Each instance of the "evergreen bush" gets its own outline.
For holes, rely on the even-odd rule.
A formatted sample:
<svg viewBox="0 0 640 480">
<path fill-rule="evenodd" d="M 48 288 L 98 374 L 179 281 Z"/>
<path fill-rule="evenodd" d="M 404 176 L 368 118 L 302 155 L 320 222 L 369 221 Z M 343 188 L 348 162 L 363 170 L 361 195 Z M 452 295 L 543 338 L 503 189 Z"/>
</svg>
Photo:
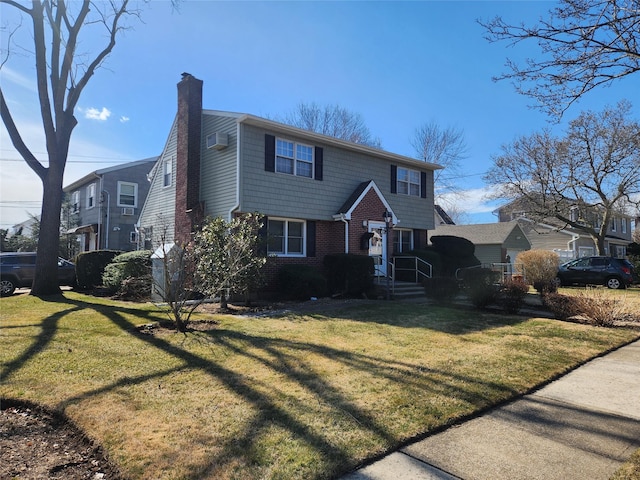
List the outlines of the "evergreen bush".
<svg viewBox="0 0 640 480">
<path fill-rule="evenodd" d="M 373 258 L 367 255 L 345 254 L 334 254 L 324 256 L 324 272 L 327 280 L 330 293 L 347 295 L 352 296 L 360 296 L 372 290 L 373 284 L 374 267 Z"/>
<path fill-rule="evenodd" d="M 298 300 L 307 300 L 312 297 L 322 297 L 327 295 L 327 281 L 323 274 L 314 267 L 305 265 L 286 265 L 281 267 L 278 273 L 278 280 L 279 292 L 282 297 Z"/>
<path fill-rule="evenodd" d="M 78 255 L 75 260 L 77 281 L 77 285 L 79 289 L 89 290 L 97 286 L 102 286 L 102 276 L 107 265 L 121 252 L 114 250 L 93 250 L 95 251 L 84 252 Z"/>
</svg>

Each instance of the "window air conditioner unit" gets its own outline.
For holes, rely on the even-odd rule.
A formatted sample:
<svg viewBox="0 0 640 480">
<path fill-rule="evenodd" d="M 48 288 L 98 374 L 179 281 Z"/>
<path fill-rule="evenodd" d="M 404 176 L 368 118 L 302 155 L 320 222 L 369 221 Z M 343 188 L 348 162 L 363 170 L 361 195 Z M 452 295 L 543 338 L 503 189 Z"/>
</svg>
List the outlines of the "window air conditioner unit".
<svg viewBox="0 0 640 480">
<path fill-rule="evenodd" d="M 206 137 L 207 143 L 207 149 L 214 148 L 217 150 L 222 150 L 228 146 L 228 134 L 224 133 L 216 132 L 211 134 Z"/>
<path fill-rule="evenodd" d="M 132 207 L 124 207 L 122 210 L 122 215 L 125 216 L 130 216 L 134 215 L 134 208 Z"/>
</svg>

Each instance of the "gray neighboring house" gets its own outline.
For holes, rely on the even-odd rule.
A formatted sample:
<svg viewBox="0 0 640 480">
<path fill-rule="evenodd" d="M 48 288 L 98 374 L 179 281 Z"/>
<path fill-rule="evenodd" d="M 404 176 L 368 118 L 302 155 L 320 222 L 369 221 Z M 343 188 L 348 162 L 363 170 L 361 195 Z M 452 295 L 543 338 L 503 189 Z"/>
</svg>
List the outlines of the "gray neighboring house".
<svg viewBox="0 0 640 480">
<path fill-rule="evenodd" d="M 532 249 L 550 250 L 558 254 L 562 262 L 582 257 L 596 255 L 597 250 L 594 240 L 588 235 L 577 229 L 562 223 L 558 219 L 550 218 L 542 221 L 536 221 L 528 217 L 526 202 L 517 199 L 502 206 L 494 212 L 498 217 L 499 223 L 517 221 L 529 239 Z M 619 214 L 610 220 L 605 239 L 605 255 L 621 258 L 626 258 L 626 248 L 632 241 L 632 231 L 634 216 Z M 577 208 L 569 207 L 569 215 L 573 221 L 579 221 L 581 216 L 585 216 L 599 228 L 602 222 L 596 208 L 591 208 L 586 212 L 582 212 Z M 638 220 L 635 220 L 637 228 Z"/>
<path fill-rule="evenodd" d="M 156 248 L 162 242 L 188 243 L 202 219 L 208 216 L 229 220 L 244 213 L 258 212 L 264 215 L 268 237 L 268 252 L 275 260 L 269 264 L 270 274 L 285 264 L 302 264 L 319 267 L 327 254 L 348 252 L 376 257 L 382 276 L 393 253 L 400 253 L 426 245 L 426 232 L 434 227 L 433 172 L 441 166 L 304 130 L 253 115 L 202 109 L 202 81 L 186 73 L 177 85 L 178 101 L 177 112 L 163 151 L 153 171 L 150 191 L 141 213 L 139 226 L 147 248 Z M 384 216 L 386 212 L 393 230 L 388 234 Z"/>
<path fill-rule="evenodd" d="M 148 175 L 159 157 L 154 157 L 146 159 L 97 170 L 66 186 L 63 190 L 68 196 L 71 206 L 71 221 L 78 226 L 67 231 L 69 235 L 77 235 L 80 252 L 102 249 L 129 251 L 138 249 L 136 227 L 142 205 L 146 198 L 149 188 Z"/>
<path fill-rule="evenodd" d="M 429 240 L 434 236 L 444 235 L 464 238 L 472 242 L 475 246 L 475 255 L 482 264 L 507 263 L 513 264 L 519 252 L 531 249 L 531 244 L 518 223 L 514 222 L 464 225 L 440 225 L 428 233 Z"/>
</svg>

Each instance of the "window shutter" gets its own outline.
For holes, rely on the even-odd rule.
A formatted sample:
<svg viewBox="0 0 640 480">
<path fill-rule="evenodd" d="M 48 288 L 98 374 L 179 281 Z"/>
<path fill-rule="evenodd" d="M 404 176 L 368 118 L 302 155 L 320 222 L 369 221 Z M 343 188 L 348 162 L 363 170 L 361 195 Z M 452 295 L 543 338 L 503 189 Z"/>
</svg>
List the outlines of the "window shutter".
<svg viewBox="0 0 640 480">
<path fill-rule="evenodd" d="M 315 146 L 315 162 L 314 167 L 315 171 L 314 174 L 315 180 L 323 181 L 323 148 Z"/>
<path fill-rule="evenodd" d="M 413 249 L 421 249 L 422 245 L 420 244 L 421 238 L 420 234 L 422 230 L 417 229 L 413 229 Z"/>
<path fill-rule="evenodd" d="M 391 193 L 397 193 L 397 166 L 395 165 L 391 165 Z"/>
<path fill-rule="evenodd" d="M 265 134 L 265 171 L 275 172 L 275 136 L 267 134 Z"/>
<path fill-rule="evenodd" d="M 306 257 L 316 257 L 316 221 L 306 221 Z"/>
<path fill-rule="evenodd" d="M 421 198 L 427 198 L 427 176 L 426 172 L 422 172 L 420 173 L 421 183 L 421 187 L 420 185 L 421 191 Z"/>
</svg>

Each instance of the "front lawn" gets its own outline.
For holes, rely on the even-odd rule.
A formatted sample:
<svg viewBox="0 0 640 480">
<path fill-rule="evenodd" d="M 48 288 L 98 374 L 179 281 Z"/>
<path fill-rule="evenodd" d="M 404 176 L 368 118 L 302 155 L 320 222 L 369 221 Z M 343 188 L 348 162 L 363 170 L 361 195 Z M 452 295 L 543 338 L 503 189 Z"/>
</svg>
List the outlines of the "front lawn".
<svg viewBox="0 0 640 480">
<path fill-rule="evenodd" d="M 200 320 L 215 320 L 186 335 L 164 331 L 145 333 L 135 327 L 166 319 L 152 306 L 118 302 L 67 292 L 64 296 L 44 300 L 24 295 L 0 299 L 0 358 L 2 362 L 0 396 L 33 401 L 62 410 L 105 448 L 112 458 L 131 479 L 324 479 L 348 472 L 364 460 L 396 448 L 399 444 L 527 391 L 595 356 L 639 337 L 639 330 L 600 328 L 539 318 L 500 315 L 397 302 L 364 302 L 320 314 L 254 318 L 225 315 L 199 315 Z"/>
</svg>

